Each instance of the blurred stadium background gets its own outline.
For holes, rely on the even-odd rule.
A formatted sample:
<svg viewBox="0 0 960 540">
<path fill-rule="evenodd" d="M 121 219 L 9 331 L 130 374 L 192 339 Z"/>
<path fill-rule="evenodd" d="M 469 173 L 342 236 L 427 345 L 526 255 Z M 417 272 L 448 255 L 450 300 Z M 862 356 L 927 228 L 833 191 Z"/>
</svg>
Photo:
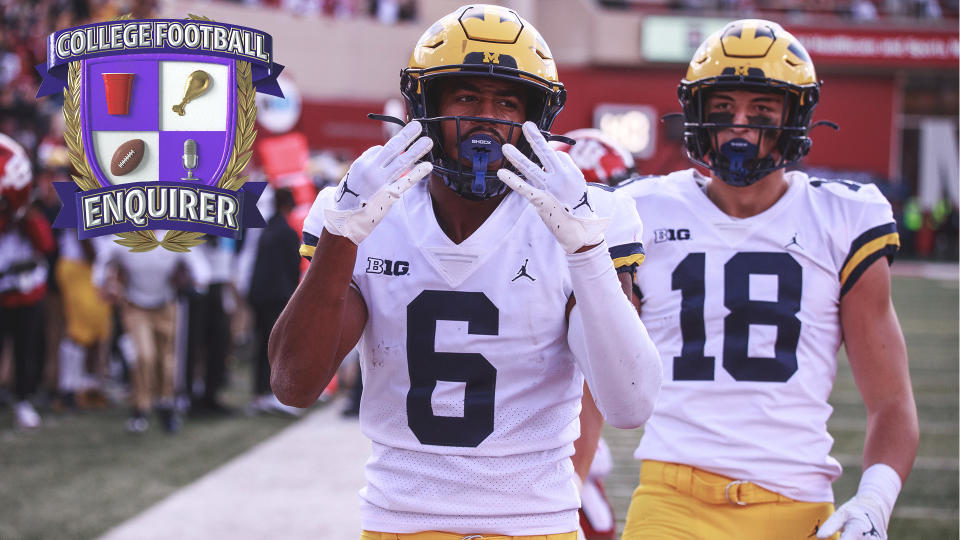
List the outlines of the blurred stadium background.
<svg viewBox="0 0 960 540">
<path fill-rule="evenodd" d="M 819 176 L 877 183 L 893 205 L 903 242 L 893 291 L 909 344 L 923 435 L 917 465 L 896 511 L 890 538 L 957 538 L 958 496 L 958 159 L 958 70 L 960 53 L 957 0 L 516 0 L 497 2 L 515 8 L 541 30 L 555 57 L 570 100 L 553 128 L 556 133 L 594 126 L 623 143 L 634 155 L 640 174 L 658 174 L 689 166 L 680 149 L 681 127 L 660 117 L 677 110 L 676 86 L 695 47 L 728 20 L 752 16 L 777 20 L 805 44 L 825 85 L 815 119 L 836 121 L 841 131 L 818 128 L 804 168 Z M 40 79 L 33 67 L 45 59 L 45 37 L 55 30 L 119 16 L 182 18 L 191 13 L 263 30 L 274 36 L 276 59 L 287 67 L 281 78 L 286 100 L 258 96 L 258 137 L 249 176 L 291 191 L 298 206 L 289 219 L 297 231 L 318 189 L 337 181 L 360 150 L 384 140 L 384 126 L 365 117 L 369 111 L 400 115 L 399 74 L 415 41 L 430 23 L 466 2 L 459 0 L 262 0 L 193 2 L 182 0 L 0 0 L 0 131 L 24 145 L 34 166 L 35 204 L 52 220 L 60 204 L 50 182 L 69 180 L 70 166 L 63 138 L 62 96 L 34 99 Z M 236 415 L 189 420 L 180 436 L 132 439 L 121 431 L 126 409 L 123 355 L 116 351 L 90 374 L 95 381 L 90 398 L 65 411 L 57 398 L 58 344 L 63 332 L 57 288 L 52 277 L 45 302 L 43 383 L 34 402 L 45 423 L 38 431 L 15 430 L 9 390 L 12 374 L 9 343 L 0 360 L 0 538 L 92 538 L 281 429 L 293 420 Z M 840 499 L 854 492 L 865 417 L 848 370 L 841 370 L 834 393 L 835 416 L 830 425 L 847 472 L 835 488 Z M 237 410 L 250 400 L 251 324 L 243 293 L 250 272 L 237 262 L 237 307 L 230 315 L 232 339 L 224 400 Z M 610 492 L 622 520 L 637 471 L 629 456 L 640 432 L 608 432 L 617 464 Z M 239 256 L 242 242 L 221 246 Z M 345 372 L 341 381 L 347 387 L 354 373 Z M 933 267 L 939 279 L 924 276 Z"/>
</svg>

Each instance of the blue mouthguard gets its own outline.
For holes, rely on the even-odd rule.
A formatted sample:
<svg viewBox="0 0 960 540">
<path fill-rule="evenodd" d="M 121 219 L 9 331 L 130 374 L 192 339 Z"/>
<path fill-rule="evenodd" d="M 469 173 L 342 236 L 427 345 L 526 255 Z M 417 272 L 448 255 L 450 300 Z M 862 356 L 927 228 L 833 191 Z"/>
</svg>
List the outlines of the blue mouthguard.
<svg viewBox="0 0 960 540">
<path fill-rule="evenodd" d="M 478 133 L 466 137 L 459 145 L 460 158 L 470 160 L 472 167 L 473 180 L 471 184 L 471 192 L 477 195 L 484 194 L 486 187 L 485 177 L 489 163 L 499 161 L 502 157 L 501 144 L 489 134 Z"/>
<path fill-rule="evenodd" d="M 729 141 L 720 146 L 720 154 L 724 156 L 729 162 L 729 172 L 731 177 L 727 180 L 736 185 L 747 185 L 750 171 L 746 166 L 746 162 L 756 158 L 759 150 L 758 146 L 742 138 L 737 138 Z"/>
</svg>

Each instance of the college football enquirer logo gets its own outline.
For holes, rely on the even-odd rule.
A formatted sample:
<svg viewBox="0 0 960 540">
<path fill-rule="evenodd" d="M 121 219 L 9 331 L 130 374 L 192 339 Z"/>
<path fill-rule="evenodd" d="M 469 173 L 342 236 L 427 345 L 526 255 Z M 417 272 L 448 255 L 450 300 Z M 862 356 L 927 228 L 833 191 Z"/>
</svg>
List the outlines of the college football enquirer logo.
<svg viewBox="0 0 960 540">
<path fill-rule="evenodd" d="M 117 233 L 119 243 L 138 252 L 160 247 L 181 252 L 202 242 L 204 233 L 236 238 L 244 228 L 265 226 L 255 204 L 266 183 L 248 183 L 242 173 L 252 153 L 256 112 L 254 90 L 282 97 L 276 78 L 284 67 L 272 61 L 272 37 L 255 29 L 214 22 L 206 18 L 133 20 L 128 17 L 58 31 L 48 37 L 47 62 L 37 67 L 44 77 L 37 98 L 64 90 L 65 139 L 75 171 L 74 182 L 54 183 L 64 205 L 53 226 L 77 228 L 79 239 Z M 161 241 L 155 234 L 154 229 L 169 230 Z"/>
</svg>

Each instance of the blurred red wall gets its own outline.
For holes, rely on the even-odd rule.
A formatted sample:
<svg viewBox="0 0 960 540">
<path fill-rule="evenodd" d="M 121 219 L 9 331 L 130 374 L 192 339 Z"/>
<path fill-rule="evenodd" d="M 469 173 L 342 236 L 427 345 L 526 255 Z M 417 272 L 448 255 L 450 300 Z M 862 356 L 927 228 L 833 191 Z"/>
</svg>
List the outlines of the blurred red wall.
<svg viewBox="0 0 960 540">
<path fill-rule="evenodd" d="M 888 175 L 892 145 L 896 88 L 893 77 L 830 74 L 824 77 L 821 102 L 816 110 L 814 121 L 827 118 L 841 125 L 839 133 L 823 126 L 813 131 L 814 145 L 804 164 L 813 166 L 867 171 L 883 176 Z M 680 111 L 676 90 L 686 68 L 634 70 L 588 68 L 578 69 L 561 69 L 560 76 L 568 91 L 568 103 L 555 124 L 554 131 L 560 133 L 590 125 L 593 120 L 593 108 L 600 103 L 646 104 L 656 108 L 657 116 Z M 691 166 L 683 155 L 679 142 L 667 140 L 661 125 L 658 134 L 656 154 L 652 159 L 638 161 L 638 170 L 645 174 L 657 174 Z"/>
<path fill-rule="evenodd" d="M 839 133 L 823 126 L 813 131 L 814 146 L 804 163 L 811 166 L 864 171 L 887 177 L 890 169 L 890 153 L 897 151 L 898 144 L 894 138 L 894 120 L 899 101 L 894 76 L 854 75 L 839 73 L 821 73 L 824 83 L 821 102 L 813 120 L 828 119 L 841 125 Z M 685 68 L 643 69 L 565 68 L 560 66 L 560 77 L 568 90 L 568 103 L 554 125 L 553 132 L 560 133 L 592 125 L 594 107 L 601 103 L 641 104 L 652 106 L 659 116 L 680 110 L 676 97 L 676 88 Z M 311 148 L 341 151 L 348 157 L 357 155 L 369 146 L 384 142 L 380 123 L 365 118 L 368 112 L 382 112 L 383 104 L 379 102 L 338 102 L 334 103 L 306 102 L 298 127 L 308 138 Z M 655 157 L 638 162 L 638 170 L 644 174 L 658 174 L 690 166 L 676 141 L 669 141 L 659 125 Z"/>
</svg>

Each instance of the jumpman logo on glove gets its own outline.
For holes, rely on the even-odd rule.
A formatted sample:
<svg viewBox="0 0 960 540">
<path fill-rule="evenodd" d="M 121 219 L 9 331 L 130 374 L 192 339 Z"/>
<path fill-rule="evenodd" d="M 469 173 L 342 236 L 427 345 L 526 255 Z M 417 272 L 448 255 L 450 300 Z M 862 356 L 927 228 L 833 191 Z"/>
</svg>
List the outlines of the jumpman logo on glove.
<svg viewBox="0 0 960 540">
<path fill-rule="evenodd" d="M 871 530 L 867 531 L 861 534 L 864 536 L 878 537 L 878 538 L 882 537 L 881 533 L 876 529 L 875 525 L 869 515 L 870 514 L 865 514 L 865 515 L 871 526 Z"/>
<path fill-rule="evenodd" d="M 580 203 L 575 206 L 574 206 L 573 210 L 575 210 L 581 206 L 585 205 L 592 211 L 594 211 L 588 200 L 586 191 L 585 190 L 579 202 Z"/>
<path fill-rule="evenodd" d="M 359 199 L 359 194 L 349 189 L 348 185 L 349 171 L 343 181 L 341 189 L 339 194 L 335 200 L 335 202 L 340 202 L 340 201 L 346 193 L 350 193 Z"/>
</svg>

